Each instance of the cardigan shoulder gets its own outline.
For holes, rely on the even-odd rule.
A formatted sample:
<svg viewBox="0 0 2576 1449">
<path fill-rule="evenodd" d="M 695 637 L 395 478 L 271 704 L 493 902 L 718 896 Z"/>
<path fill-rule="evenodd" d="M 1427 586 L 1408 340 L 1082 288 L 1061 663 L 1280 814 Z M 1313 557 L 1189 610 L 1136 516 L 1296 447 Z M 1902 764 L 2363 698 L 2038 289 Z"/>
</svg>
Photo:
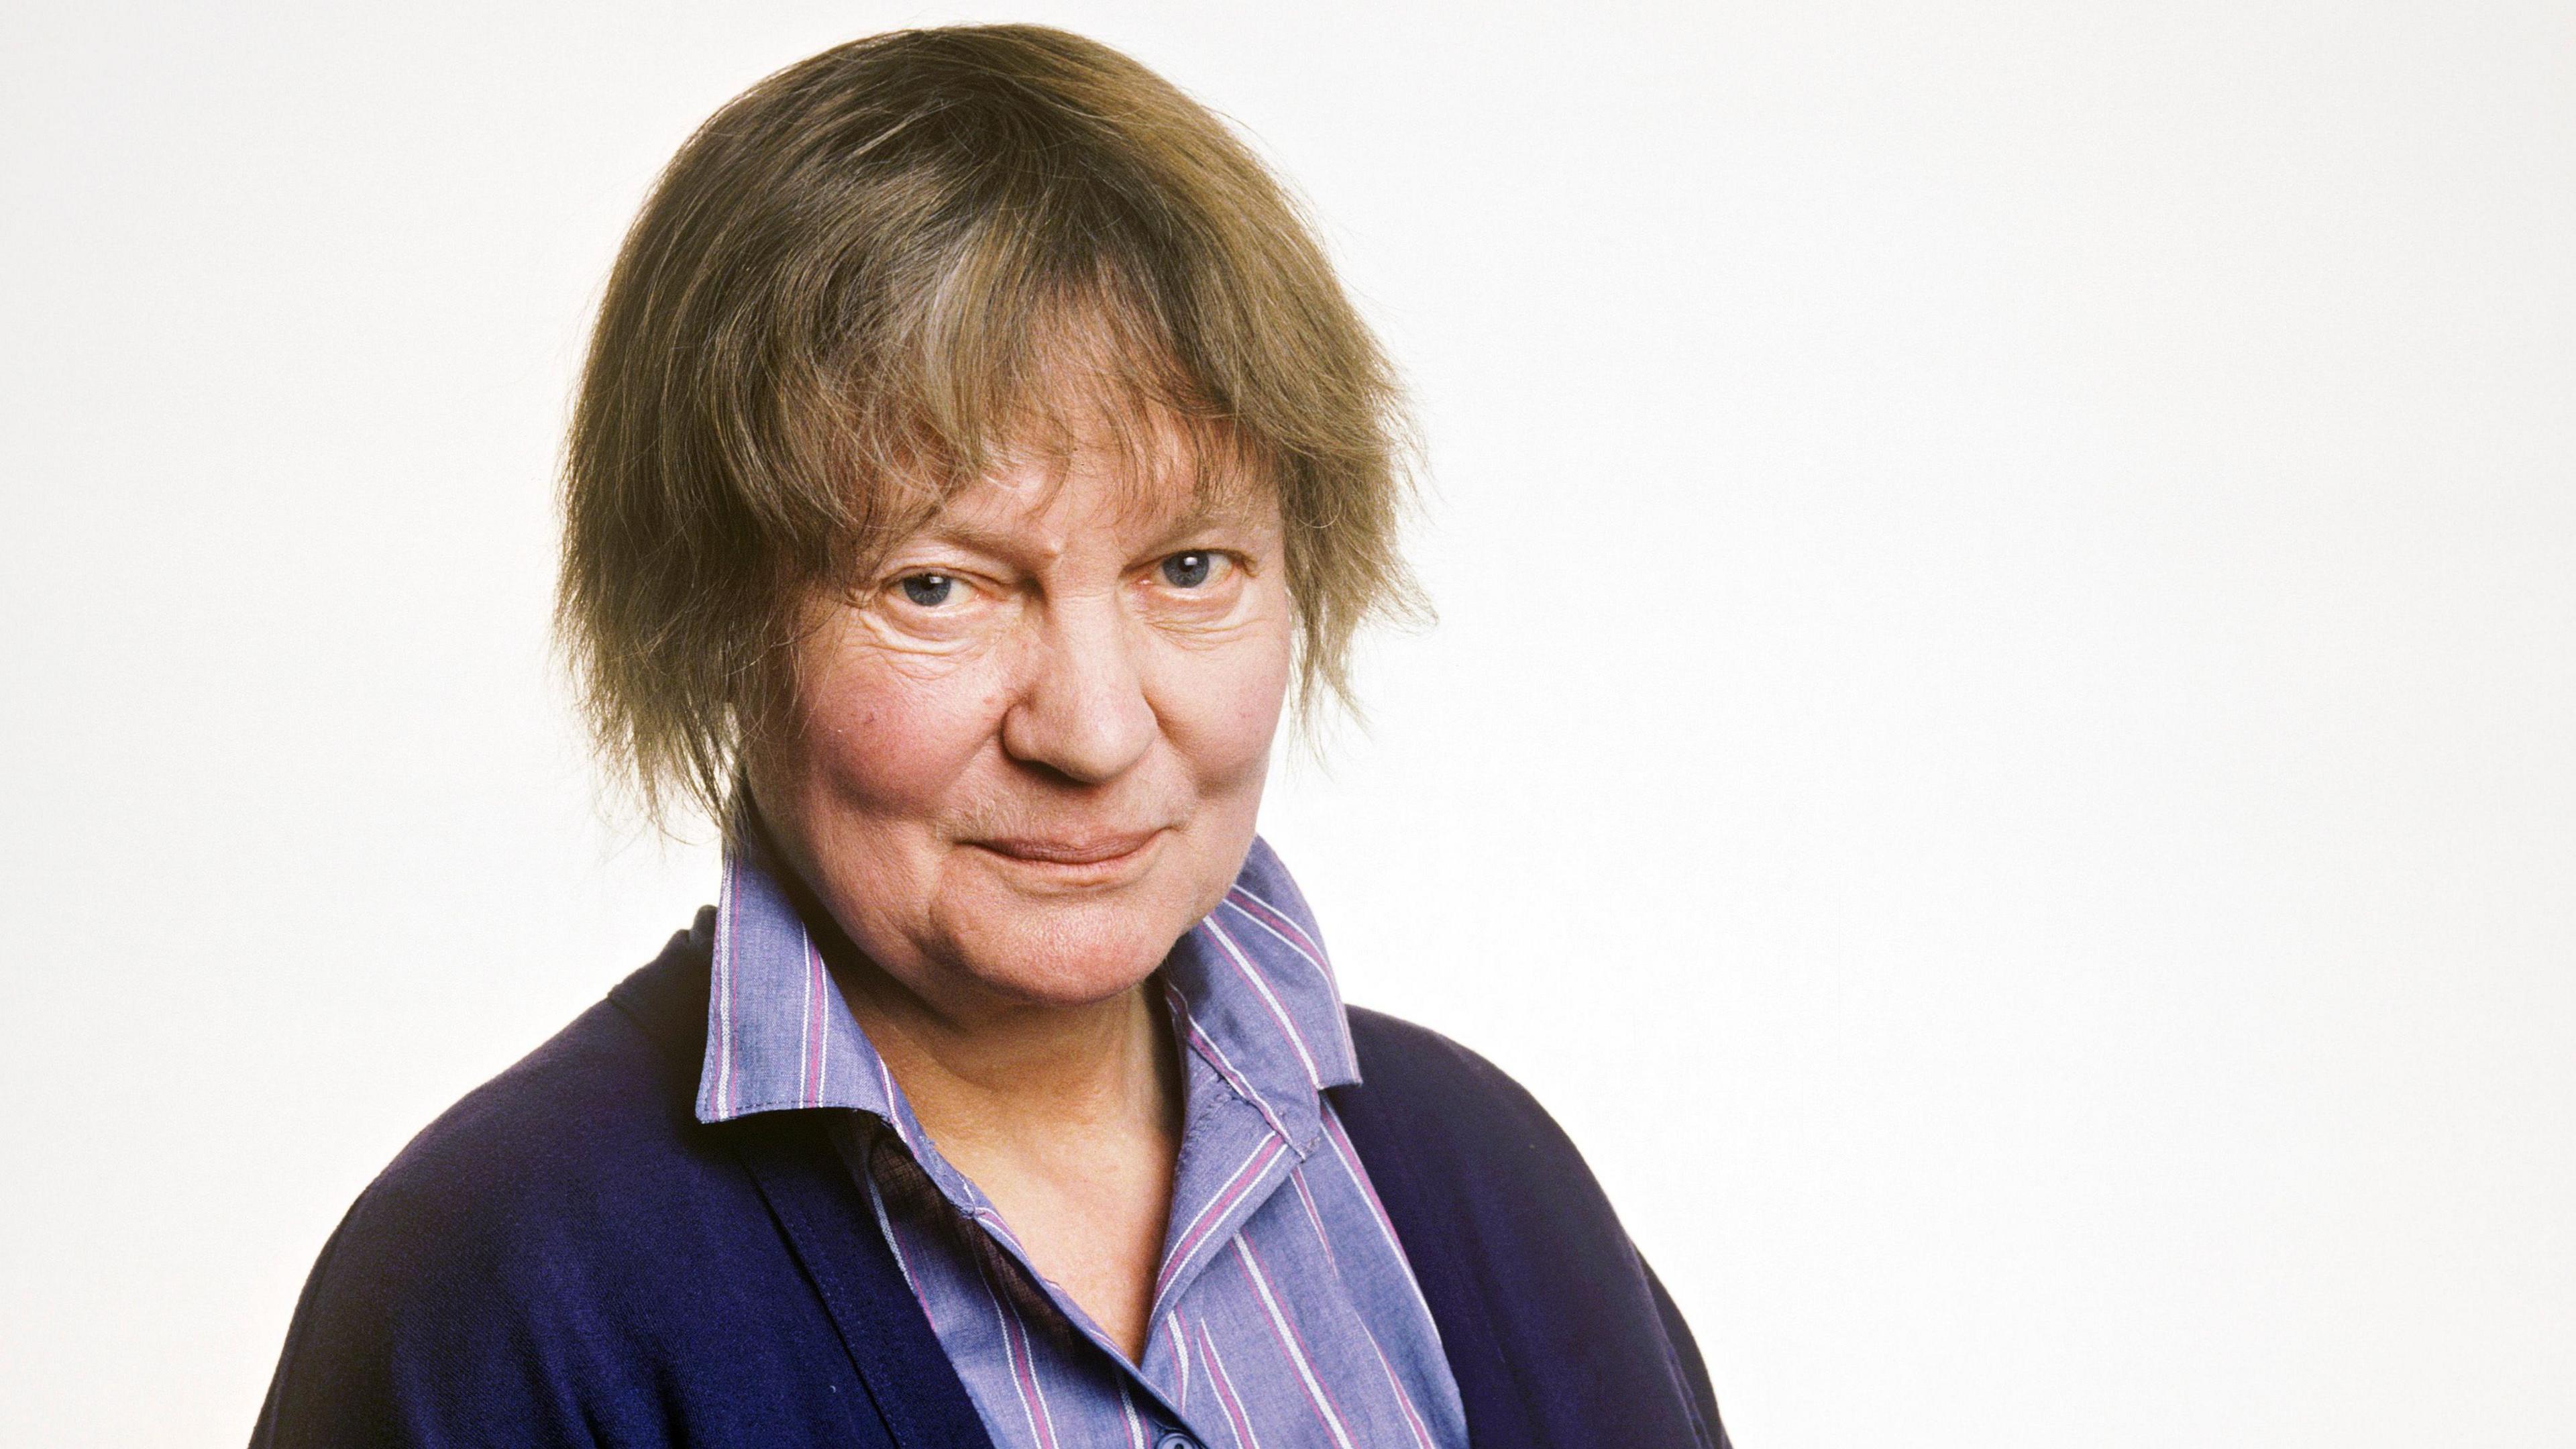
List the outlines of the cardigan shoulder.
<svg viewBox="0 0 2576 1449">
<path fill-rule="evenodd" d="M 1407 1103 L 1415 1114 L 1435 1118 L 1456 1130 L 1447 1135 L 1476 1150 L 1502 1154 L 1503 1158 L 1557 1156 L 1576 1152 L 1570 1139 L 1530 1092 L 1483 1056 L 1436 1031 L 1368 1008 L 1348 1007 L 1347 1013 L 1362 1074 L 1360 1089 L 1384 1101 Z"/>
<path fill-rule="evenodd" d="M 1531 1207 L 1627 1242 L 1613 1209 L 1572 1139 L 1529 1091 L 1482 1055 L 1431 1029 L 1362 1007 L 1347 1009 L 1363 1080 L 1334 1094 L 1338 1110 L 1353 1134 L 1403 1146 L 1388 1170 L 1430 1185 L 1468 1187 L 1508 1194 Z"/>
<path fill-rule="evenodd" d="M 1728 1443 L 1699 1350 L 1676 1305 L 1634 1247 L 1602 1189 L 1569 1137 L 1530 1093 L 1484 1057 L 1435 1032 L 1364 1008 L 1348 1011 L 1363 1080 L 1334 1092 L 1335 1110 L 1366 1164 L 1435 1317 L 1479 1446 L 1651 1443 L 1722 1449 Z"/>
<path fill-rule="evenodd" d="M 851 1421 L 852 1366 L 725 1134 L 694 1121 L 691 1080 L 669 1041 L 667 1007 L 688 997 L 693 970 L 703 1010 L 704 952 L 683 932 L 652 966 L 426 1127 L 359 1197 L 324 1250 L 304 1290 L 254 1444 L 661 1444 L 714 1433 L 782 1442 L 880 1442 Z M 804 1403 L 733 1391 L 772 1371 L 825 1391 Z M 749 1322 L 770 1330 L 748 1339 L 737 1330 Z"/>
<path fill-rule="evenodd" d="M 630 1215 L 620 1206 L 641 1194 L 689 1193 L 724 1166 L 722 1145 L 696 1129 L 685 1084 L 676 1080 L 645 1031 L 612 1001 L 600 1001 L 516 1064 L 470 1092 L 420 1132 L 361 1195 L 342 1234 L 372 1246 L 397 1224 L 444 1261 L 427 1263 L 416 1250 L 405 1259 L 422 1267 L 483 1268 L 533 1256 L 561 1263 L 612 1248 L 594 1226 Z"/>
</svg>

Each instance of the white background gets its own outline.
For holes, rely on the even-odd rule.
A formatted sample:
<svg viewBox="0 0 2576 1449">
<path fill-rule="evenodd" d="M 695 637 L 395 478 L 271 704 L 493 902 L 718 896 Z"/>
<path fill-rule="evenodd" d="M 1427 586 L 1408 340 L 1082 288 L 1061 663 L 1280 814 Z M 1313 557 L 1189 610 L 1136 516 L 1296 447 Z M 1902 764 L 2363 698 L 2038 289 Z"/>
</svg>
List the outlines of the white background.
<svg viewBox="0 0 2576 1449">
<path fill-rule="evenodd" d="M 1351 281 L 1420 390 L 1437 488 L 1416 549 L 1444 622 L 1370 653 L 1373 729 L 1278 777 L 1266 826 L 1315 899 L 1353 998 L 1429 1022 L 1497 1058 L 1567 1122 L 1694 1321 L 1744 1446 L 2566 1445 L 2576 1428 L 2576 27 L 2568 5 L 1857 2 L 1713 6 L 1033 5 L 1022 11 L 1118 43 L 1238 119 L 1316 205 Z M 696 121 L 763 72 L 851 35 L 968 13 L 853 4 L 115 5 L 13 5 L 0 22 L 0 905 L 0 1306 L 0 1440 L 12 1445 L 223 1445 L 247 1434 L 304 1271 L 349 1199 L 422 1123 L 597 997 L 711 894 L 710 855 L 603 817 L 547 652 L 552 463 L 587 312 L 642 188 Z"/>
</svg>

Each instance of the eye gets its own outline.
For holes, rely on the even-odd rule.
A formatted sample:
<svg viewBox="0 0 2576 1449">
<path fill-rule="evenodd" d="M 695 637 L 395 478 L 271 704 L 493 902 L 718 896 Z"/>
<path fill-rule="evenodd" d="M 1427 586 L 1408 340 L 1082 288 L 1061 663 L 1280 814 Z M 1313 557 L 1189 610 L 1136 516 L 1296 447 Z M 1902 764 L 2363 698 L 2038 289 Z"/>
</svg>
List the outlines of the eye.
<svg viewBox="0 0 2576 1449">
<path fill-rule="evenodd" d="M 1172 586 L 1185 589 L 1195 589 L 1206 583 L 1216 572 L 1222 562 L 1217 554 L 1201 551 L 1192 551 L 1172 555 L 1164 559 L 1159 566 L 1163 579 Z"/>
<path fill-rule="evenodd" d="M 922 573 L 905 576 L 898 582 L 905 596 L 914 605 L 925 608 L 935 608 L 947 602 L 953 597 L 957 582 L 952 576 L 936 573 Z"/>
</svg>

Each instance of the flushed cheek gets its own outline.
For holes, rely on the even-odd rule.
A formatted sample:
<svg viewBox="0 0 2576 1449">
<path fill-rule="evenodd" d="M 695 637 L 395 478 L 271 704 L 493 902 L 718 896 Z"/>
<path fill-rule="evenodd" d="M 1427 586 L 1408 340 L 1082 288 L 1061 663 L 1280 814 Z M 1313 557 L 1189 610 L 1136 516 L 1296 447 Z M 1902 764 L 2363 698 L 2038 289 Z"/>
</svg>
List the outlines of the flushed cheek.
<svg viewBox="0 0 2576 1449">
<path fill-rule="evenodd" d="M 1177 749 L 1185 756 L 1204 790 L 1213 795 L 1260 786 L 1284 703 L 1291 660 L 1285 641 L 1262 640 L 1221 655 L 1187 655 L 1172 661 L 1158 690 L 1157 711 Z"/>
<path fill-rule="evenodd" d="M 927 676 L 862 657 L 851 661 L 812 688 L 805 723 L 818 765 L 843 803 L 874 817 L 924 822 L 933 820 L 995 730 L 1005 699 L 973 666 Z"/>
</svg>

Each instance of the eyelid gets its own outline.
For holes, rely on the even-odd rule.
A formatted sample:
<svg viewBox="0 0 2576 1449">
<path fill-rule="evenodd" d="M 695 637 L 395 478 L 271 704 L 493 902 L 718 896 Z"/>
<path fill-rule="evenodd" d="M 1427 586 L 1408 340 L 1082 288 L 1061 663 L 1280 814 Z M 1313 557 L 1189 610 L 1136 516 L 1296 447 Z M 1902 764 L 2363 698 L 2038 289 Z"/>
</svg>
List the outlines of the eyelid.
<svg viewBox="0 0 2576 1449">
<path fill-rule="evenodd" d="M 1250 556 L 1241 550 L 1211 545 L 1199 545 L 1167 549 L 1156 554 L 1142 565 L 1143 570 L 1150 571 L 1173 559 L 1190 555 L 1204 555 L 1250 571 L 1252 564 Z"/>
<path fill-rule="evenodd" d="M 880 591 L 899 586 L 904 579 L 932 576 L 946 578 L 984 592 L 994 592 L 997 586 L 988 573 L 954 563 L 925 561 L 889 569 L 882 572 L 875 587 Z"/>
</svg>

